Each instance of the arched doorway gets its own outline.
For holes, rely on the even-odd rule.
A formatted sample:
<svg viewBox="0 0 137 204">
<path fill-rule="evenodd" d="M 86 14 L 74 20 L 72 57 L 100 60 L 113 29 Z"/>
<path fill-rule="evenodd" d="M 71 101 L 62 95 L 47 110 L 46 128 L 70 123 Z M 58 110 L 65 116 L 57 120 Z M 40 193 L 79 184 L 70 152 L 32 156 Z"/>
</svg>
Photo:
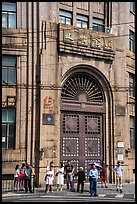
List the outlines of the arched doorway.
<svg viewBox="0 0 137 204">
<path fill-rule="evenodd" d="M 99 161 L 104 159 L 105 155 L 106 141 L 105 134 L 106 130 L 105 121 L 106 120 L 105 97 L 102 86 L 98 80 L 92 75 L 86 72 L 81 71 L 75 72 L 68 77 L 65 81 L 61 93 L 61 151 L 60 159 L 65 163 L 69 159 L 73 164 L 76 170 L 78 170 L 80 166 L 83 166 L 87 176 L 87 172 L 89 168 L 88 161 Z"/>
</svg>

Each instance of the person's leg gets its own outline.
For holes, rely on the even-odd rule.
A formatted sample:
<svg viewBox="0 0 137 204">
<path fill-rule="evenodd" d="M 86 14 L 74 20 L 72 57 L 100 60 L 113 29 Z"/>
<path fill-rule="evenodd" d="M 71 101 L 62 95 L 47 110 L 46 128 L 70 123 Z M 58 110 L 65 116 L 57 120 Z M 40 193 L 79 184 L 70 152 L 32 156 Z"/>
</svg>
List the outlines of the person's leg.
<svg viewBox="0 0 137 204">
<path fill-rule="evenodd" d="M 52 191 L 52 188 L 50 184 L 49 189 L 49 191 Z"/>
<path fill-rule="evenodd" d="M 49 188 L 50 188 L 49 184 L 47 184 L 47 192 L 46 190 L 47 194 L 49 192 Z"/>
<path fill-rule="evenodd" d="M 32 192 L 31 187 L 31 179 L 28 179 L 28 184 L 29 192 Z"/>
<path fill-rule="evenodd" d="M 93 181 L 93 194 L 95 195 L 96 194 L 95 183 L 95 178 Z"/>
<path fill-rule="evenodd" d="M 57 184 L 57 191 L 59 191 L 59 184 Z"/>
<path fill-rule="evenodd" d="M 24 181 L 25 193 L 27 193 L 28 189 L 28 180 L 26 178 Z"/>
<path fill-rule="evenodd" d="M 53 187 L 51 183 L 50 188 L 52 193 L 53 191 Z"/>
<path fill-rule="evenodd" d="M 46 184 L 45 192 L 46 191 L 47 193 L 47 185 L 49 184 Z"/>
<path fill-rule="evenodd" d="M 116 177 L 116 189 L 118 192 L 119 186 L 119 177 Z"/>
<path fill-rule="evenodd" d="M 68 175 L 70 176 L 70 186 L 72 191 L 74 188 L 73 183 L 71 183 L 75 181 L 72 179 L 74 179 L 72 175 L 73 174 Z"/>
<path fill-rule="evenodd" d="M 68 190 L 69 188 L 69 174 L 66 175 L 67 188 Z"/>
<path fill-rule="evenodd" d="M 102 178 L 101 181 L 101 186 L 103 189 L 104 186 L 103 185 L 104 183 Z"/>
<path fill-rule="evenodd" d="M 20 190 L 24 189 L 23 188 L 23 178 L 21 178 L 20 181 Z"/>
<path fill-rule="evenodd" d="M 21 187 L 23 191 L 25 189 L 24 184 L 24 178 L 22 178 L 21 183 Z"/>
<path fill-rule="evenodd" d="M 81 193 L 83 193 L 84 189 L 84 182 L 82 180 L 81 185 Z"/>
<path fill-rule="evenodd" d="M 19 179 L 17 177 L 17 191 L 19 191 Z"/>
<path fill-rule="evenodd" d="M 108 188 L 107 183 L 107 176 L 104 181 L 105 187 L 106 188 Z"/>
<path fill-rule="evenodd" d="M 122 177 L 119 177 L 119 183 L 120 193 L 122 193 Z"/>
<path fill-rule="evenodd" d="M 93 180 L 94 179 L 90 178 L 90 193 L 92 196 L 94 192 L 93 191 Z"/>
<path fill-rule="evenodd" d="M 94 178 L 93 185 L 94 196 L 97 196 L 97 180 L 95 179 Z"/>
<path fill-rule="evenodd" d="M 15 177 L 14 182 L 14 190 L 17 190 L 17 177 Z"/>
<path fill-rule="evenodd" d="M 80 182 L 78 180 L 77 187 L 77 192 L 79 193 Z"/>
</svg>

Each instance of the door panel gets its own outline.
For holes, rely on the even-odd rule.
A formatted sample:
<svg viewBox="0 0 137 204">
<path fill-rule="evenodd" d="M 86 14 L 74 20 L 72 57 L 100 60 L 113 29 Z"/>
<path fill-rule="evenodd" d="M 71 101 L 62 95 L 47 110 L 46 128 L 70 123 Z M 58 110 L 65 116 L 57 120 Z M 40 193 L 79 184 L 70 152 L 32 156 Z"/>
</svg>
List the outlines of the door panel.
<svg viewBox="0 0 137 204">
<path fill-rule="evenodd" d="M 77 172 L 80 166 L 83 166 L 87 176 L 87 174 L 89 167 L 88 163 L 92 160 L 99 161 L 101 160 L 102 144 L 102 115 L 100 114 L 84 113 L 66 112 L 62 112 L 61 115 L 61 159 L 64 163 L 65 162 L 69 159 L 73 164 Z"/>
</svg>

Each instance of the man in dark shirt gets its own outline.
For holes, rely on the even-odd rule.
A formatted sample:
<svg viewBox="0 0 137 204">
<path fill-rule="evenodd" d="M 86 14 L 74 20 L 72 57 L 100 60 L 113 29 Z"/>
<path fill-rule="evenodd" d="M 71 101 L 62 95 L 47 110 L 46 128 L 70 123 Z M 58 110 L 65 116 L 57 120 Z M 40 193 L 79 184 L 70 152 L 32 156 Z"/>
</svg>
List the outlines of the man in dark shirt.
<svg viewBox="0 0 137 204">
<path fill-rule="evenodd" d="M 72 164 L 71 165 L 70 160 L 68 160 L 67 163 L 64 168 L 64 173 L 66 176 L 67 185 L 67 189 L 69 189 L 69 183 L 70 185 L 70 190 L 73 190 L 72 181 L 73 180 L 74 168 Z"/>
</svg>

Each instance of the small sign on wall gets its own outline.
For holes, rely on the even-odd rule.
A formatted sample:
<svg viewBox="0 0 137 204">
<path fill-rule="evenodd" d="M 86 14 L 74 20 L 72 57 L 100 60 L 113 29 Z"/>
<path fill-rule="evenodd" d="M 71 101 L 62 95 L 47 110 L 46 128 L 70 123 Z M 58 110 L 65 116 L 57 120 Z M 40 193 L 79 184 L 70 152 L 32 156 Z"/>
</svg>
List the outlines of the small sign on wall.
<svg viewBox="0 0 137 204">
<path fill-rule="evenodd" d="M 46 96 L 44 99 L 44 109 L 52 109 L 53 107 L 53 100 L 52 96 Z"/>
<path fill-rule="evenodd" d="M 119 161 L 123 161 L 123 154 L 118 154 L 117 157 L 118 162 Z"/>
<path fill-rule="evenodd" d="M 123 147 L 123 142 L 118 142 L 117 145 L 117 147 Z"/>
<path fill-rule="evenodd" d="M 43 125 L 54 125 L 55 123 L 55 114 L 51 114 L 43 113 L 43 120 L 42 121 Z"/>
</svg>

